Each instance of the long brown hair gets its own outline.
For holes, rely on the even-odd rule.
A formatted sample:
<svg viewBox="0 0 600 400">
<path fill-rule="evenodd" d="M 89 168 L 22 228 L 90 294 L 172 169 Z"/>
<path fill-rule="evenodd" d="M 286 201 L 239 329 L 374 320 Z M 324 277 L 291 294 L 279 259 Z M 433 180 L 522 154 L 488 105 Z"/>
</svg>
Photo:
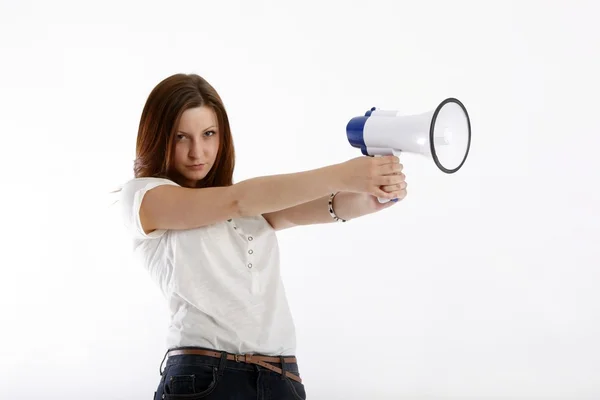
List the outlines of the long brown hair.
<svg viewBox="0 0 600 400">
<path fill-rule="evenodd" d="M 221 98 L 215 89 L 203 78 L 195 74 L 185 74 L 179 73 L 166 78 L 156 85 L 149 95 L 141 115 L 136 144 L 136 157 L 134 163 L 134 177 L 160 177 L 170 179 L 185 187 L 184 179 L 173 167 L 174 140 L 181 116 L 186 109 L 205 106 L 212 108 L 217 117 L 220 141 L 215 163 L 205 178 L 198 182 L 197 187 L 229 186 L 233 184 L 232 179 L 235 163 L 235 154 L 228 116 Z"/>
</svg>

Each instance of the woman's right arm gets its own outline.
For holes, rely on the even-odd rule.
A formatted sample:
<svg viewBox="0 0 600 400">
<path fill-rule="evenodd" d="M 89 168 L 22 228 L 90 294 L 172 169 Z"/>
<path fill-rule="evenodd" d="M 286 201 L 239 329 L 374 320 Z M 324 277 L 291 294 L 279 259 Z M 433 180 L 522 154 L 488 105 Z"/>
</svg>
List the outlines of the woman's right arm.
<svg viewBox="0 0 600 400">
<path fill-rule="evenodd" d="M 343 190 L 369 192 L 378 196 L 391 198 L 395 195 L 381 191 L 380 186 L 394 183 L 397 177 L 391 174 L 401 171 L 401 165 L 396 157 L 361 157 L 342 163 L 302 172 L 259 177 L 248 179 L 227 187 L 219 187 L 195 189 L 169 185 L 161 185 L 150 190 L 145 194 L 140 207 L 140 221 L 145 232 L 162 229 L 190 229 L 242 216 L 254 216 L 291 207 L 314 200 L 333 192 Z"/>
</svg>

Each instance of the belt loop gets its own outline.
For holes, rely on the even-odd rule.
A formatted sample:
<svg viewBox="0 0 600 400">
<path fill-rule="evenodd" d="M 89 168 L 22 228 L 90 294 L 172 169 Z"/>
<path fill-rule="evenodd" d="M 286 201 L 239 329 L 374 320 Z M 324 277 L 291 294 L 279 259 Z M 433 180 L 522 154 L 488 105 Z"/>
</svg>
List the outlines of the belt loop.
<svg viewBox="0 0 600 400">
<path fill-rule="evenodd" d="M 159 373 L 162 377 L 164 370 L 162 370 L 162 367 L 165 360 L 169 351 L 170 351 L 168 348 L 164 355 L 163 360 L 162 360 L 160 365 L 159 366 Z"/>
<path fill-rule="evenodd" d="M 219 376 L 222 376 L 225 370 L 227 358 L 227 352 L 223 351 L 222 350 L 219 365 L 218 370 L 219 368 Z"/>
<path fill-rule="evenodd" d="M 285 380 L 286 376 L 286 369 L 284 357 L 283 355 L 280 355 L 281 368 L 282 372 L 281 377 L 282 380 Z"/>
</svg>

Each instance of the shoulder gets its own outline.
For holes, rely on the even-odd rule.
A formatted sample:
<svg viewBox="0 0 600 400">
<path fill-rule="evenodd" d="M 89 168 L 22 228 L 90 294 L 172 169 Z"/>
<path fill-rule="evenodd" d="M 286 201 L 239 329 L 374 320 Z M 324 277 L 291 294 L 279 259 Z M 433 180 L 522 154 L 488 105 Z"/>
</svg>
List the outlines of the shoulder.
<svg viewBox="0 0 600 400">
<path fill-rule="evenodd" d="M 161 185 L 170 185 L 181 186 L 175 182 L 171 180 L 166 178 L 152 177 L 140 177 L 131 179 L 125 182 L 121 186 L 121 193 L 126 192 L 130 192 L 135 191 L 141 189 L 147 189 L 152 188 Z"/>
<path fill-rule="evenodd" d="M 131 179 L 125 182 L 117 188 L 117 201 L 122 218 L 124 219 L 125 225 L 133 234 L 137 238 L 143 238 L 161 236 L 158 234 L 163 232 L 158 232 L 152 235 L 146 235 L 141 227 L 140 217 L 140 213 L 141 204 L 145 194 L 153 188 L 163 185 L 168 185 L 181 186 L 169 179 L 154 177 L 142 177 Z"/>
<path fill-rule="evenodd" d="M 168 185 L 181 186 L 168 178 L 148 177 L 142 177 L 140 178 L 133 178 L 123 183 L 118 189 L 119 195 L 119 199 L 122 203 L 127 204 L 133 201 L 135 197 L 142 197 L 149 190 L 161 185 Z"/>
</svg>

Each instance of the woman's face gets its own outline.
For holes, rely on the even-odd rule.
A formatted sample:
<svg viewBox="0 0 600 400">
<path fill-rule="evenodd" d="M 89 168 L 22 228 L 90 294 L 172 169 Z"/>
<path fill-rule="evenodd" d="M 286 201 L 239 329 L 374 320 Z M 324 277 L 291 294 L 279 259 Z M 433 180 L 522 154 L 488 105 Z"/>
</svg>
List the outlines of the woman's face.
<svg viewBox="0 0 600 400">
<path fill-rule="evenodd" d="M 174 164 L 175 170 L 184 177 L 190 187 L 194 187 L 199 180 L 203 179 L 214 165 L 219 147 L 219 143 L 220 137 L 218 129 L 217 117 L 212 108 L 204 106 L 193 108 L 187 110 L 182 114 L 175 139 L 176 141 L 175 145 Z"/>
</svg>

